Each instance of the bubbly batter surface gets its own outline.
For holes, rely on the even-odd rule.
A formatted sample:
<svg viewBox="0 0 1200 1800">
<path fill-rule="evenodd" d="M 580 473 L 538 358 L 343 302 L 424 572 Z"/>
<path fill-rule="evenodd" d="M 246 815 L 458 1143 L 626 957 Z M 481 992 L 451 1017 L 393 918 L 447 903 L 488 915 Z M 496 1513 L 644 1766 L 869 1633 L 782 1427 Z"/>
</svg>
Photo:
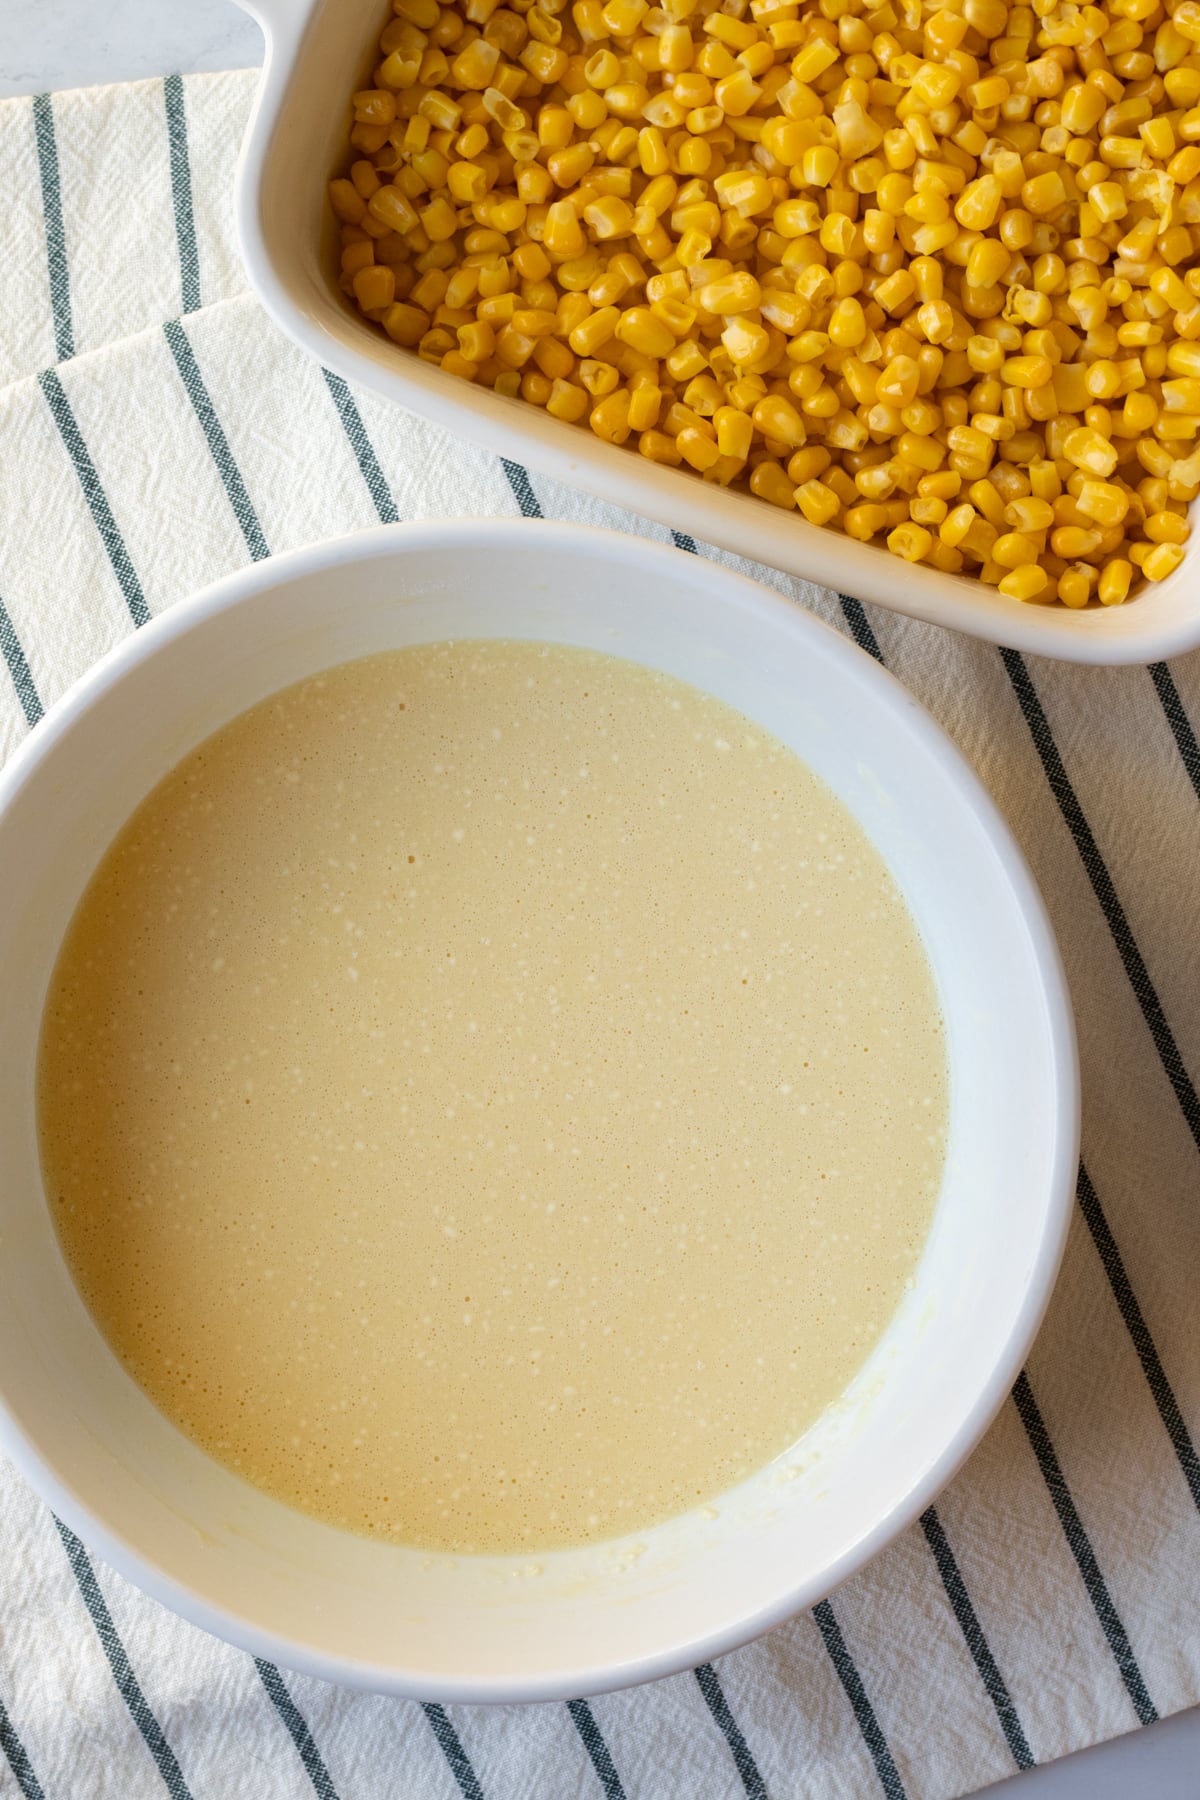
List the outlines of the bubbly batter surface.
<svg viewBox="0 0 1200 1800">
<path fill-rule="evenodd" d="M 787 1448 L 853 1378 L 897 1305 L 926 1235 L 943 1159 L 947 1082 L 942 1028 L 924 949 L 883 864 L 850 816 L 791 752 L 721 701 L 614 657 L 536 643 L 440 643 L 352 662 L 268 699 L 207 740 L 155 789 L 104 857 L 67 935 L 44 1014 L 39 1103 L 46 1182 L 67 1261 L 108 1342 L 160 1408 L 216 1458 L 280 1499 L 351 1530 L 448 1551 L 510 1551 L 576 1544 L 638 1529 L 713 1497 Z"/>
</svg>

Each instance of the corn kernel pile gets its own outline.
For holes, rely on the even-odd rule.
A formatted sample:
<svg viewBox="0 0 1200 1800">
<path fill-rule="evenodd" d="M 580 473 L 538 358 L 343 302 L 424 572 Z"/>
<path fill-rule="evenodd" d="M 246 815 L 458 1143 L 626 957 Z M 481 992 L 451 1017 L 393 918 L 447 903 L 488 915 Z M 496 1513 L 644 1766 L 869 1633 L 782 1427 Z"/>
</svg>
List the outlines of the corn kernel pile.
<svg viewBox="0 0 1200 1800">
<path fill-rule="evenodd" d="M 342 239 L 342 284 L 369 320 L 429 362 L 711 482 L 735 486 L 912 562 L 976 576 L 1020 600 L 1115 604 L 1181 564 L 1200 473 L 1200 0 L 1032 0 L 723 0 L 718 11 L 677 0 L 395 0 L 370 87 L 354 95 L 349 172 L 329 188 Z"/>
</svg>

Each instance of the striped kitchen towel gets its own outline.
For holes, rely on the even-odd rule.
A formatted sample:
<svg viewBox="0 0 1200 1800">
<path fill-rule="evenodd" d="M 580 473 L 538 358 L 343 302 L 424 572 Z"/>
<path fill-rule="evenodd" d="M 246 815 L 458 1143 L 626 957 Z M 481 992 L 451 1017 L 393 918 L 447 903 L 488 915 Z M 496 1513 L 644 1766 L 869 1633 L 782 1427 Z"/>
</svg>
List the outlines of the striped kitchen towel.
<svg viewBox="0 0 1200 1800">
<path fill-rule="evenodd" d="M 915 1528 L 831 1598 L 754 1646 L 650 1688 L 563 1705 L 490 1709 L 411 1704 L 340 1690 L 251 1659 L 179 1621 L 105 1568 L 0 1464 L 0 1795 L 36 1800 L 303 1800 L 739 1800 L 943 1800 L 1200 1700 L 1200 1308 L 1200 931 L 1200 655 L 1118 672 L 1056 666 L 951 636 L 752 566 L 749 571 L 858 639 L 929 706 L 975 766 L 1010 821 L 1049 900 L 1077 1008 L 1086 1093 L 1075 1228 L 1050 1316 L 1009 1403 L 970 1464 Z M 622 527 L 740 567 L 749 566 L 496 459 L 322 371 L 283 340 L 247 295 L 233 245 L 230 204 L 234 156 L 256 78 L 240 73 L 4 102 L 0 116 L 0 756 L 111 644 L 184 594 L 249 560 L 382 520 L 518 512 Z"/>
</svg>

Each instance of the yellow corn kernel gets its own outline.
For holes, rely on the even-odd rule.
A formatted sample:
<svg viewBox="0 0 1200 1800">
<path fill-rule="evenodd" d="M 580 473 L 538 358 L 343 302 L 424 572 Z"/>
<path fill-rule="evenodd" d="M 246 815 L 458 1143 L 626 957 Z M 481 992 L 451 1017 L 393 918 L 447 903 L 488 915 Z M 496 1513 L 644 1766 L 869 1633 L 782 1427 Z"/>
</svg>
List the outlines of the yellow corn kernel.
<svg viewBox="0 0 1200 1800">
<path fill-rule="evenodd" d="M 962 544 L 978 518 L 975 508 L 968 503 L 962 503 L 950 511 L 939 527 L 938 536 L 944 544 L 956 548 Z"/>
<path fill-rule="evenodd" d="M 1185 341 L 1171 344 L 1167 350 L 1165 367 L 1175 376 L 1200 377 L 1200 345 Z"/>
<path fill-rule="evenodd" d="M 1098 587 L 1098 597 L 1103 605 L 1117 605 L 1123 603 L 1128 594 L 1133 574 L 1132 564 L 1124 558 L 1115 558 L 1104 564 L 1100 572 Z"/>
<path fill-rule="evenodd" d="M 682 457 L 673 438 L 661 431 L 651 430 L 642 433 L 639 438 L 638 447 L 639 453 L 649 460 L 668 466 L 678 466 L 682 461 Z"/>
<path fill-rule="evenodd" d="M 1185 552 L 1180 544 L 1163 542 L 1155 545 L 1143 559 L 1141 565 L 1143 573 L 1147 578 L 1155 582 L 1163 580 L 1172 574 L 1183 563 Z"/>
<path fill-rule="evenodd" d="M 901 312 L 909 303 L 915 292 L 915 283 L 908 269 L 901 268 L 894 271 L 882 281 L 876 289 L 873 297 L 876 303 L 886 311 L 893 314 Z"/>
<path fill-rule="evenodd" d="M 578 370 L 579 379 L 589 394 L 596 398 L 604 397 L 614 391 L 618 385 L 620 378 L 617 370 L 612 364 L 588 358 L 581 360 Z"/>
<path fill-rule="evenodd" d="M 845 509 L 840 522 L 846 534 L 857 541 L 868 542 L 883 529 L 887 521 L 887 516 L 882 506 L 869 502 L 862 502 Z"/>
<path fill-rule="evenodd" d="M 841 510 L 841 503 L 836 493 L 817 478 L 813 478 L 799 485 L 795 491 L 795 501 L 803 516 L 811 523 L 818 525 L 828 524 Z"/>
<path fill-rule="evenodd" d="M 630 434 L 629 413 L 630 395 L 628 390 L 618 387 L 596 403 L 589 416 L 589 423 L 593 432 L 605 442 L 618 445 L 624 443 Z"/>
<path fill-rule="evenodd" d="M 801 163 L 802 179 L 805 186 L 819 188 L 827 188 L 836 174 L 839 164 L 838 152 L 831 146 L 818 144 L 805 150 Z"/>
<path fill-rule="evenodd" d="M 770 340 L 766 330 L 745 315 L 730 315 L 721 334 L 721 341 L 735 363 L 741 367 L 750 367 L 767 354 L 770 348 Z"/>
<path fill-rule="evenodd" d="M 768 396 L 757 403 L 751 416 L 753 424 L 766 437 L 781 443 L 790 449 L 799 449 L 806 442 L 807 430 L 801 417 L 789 400 L 776 396 Z"/>
<path fill-rule="evenodd" d="M 481 93 L 490 85 L 500 61 L 500 50 L 481 36 L 476 39 L 457 55 L 451 65 L 454 86 Z"/>
<path fill-rule="evenodd" d="M 498 326 L 510 322 L 516 307 L 516 297 L 510 292 L 505 292 L 479 300 L 477 307 L 477 317 L 494 326 Z"/>
<path fill-rule="evenodd" d="M 1103 137 L 1100 146 L 1100 159 L 1111 168 L 1122 169 L 1137 169 L 1142 163 L 1145 153 L 1144 145 L 1140 139 L 1117 135 Z"/>
<path fill-rule="evenodd" d="M 723 276 L 704 284 L 696 292 L 696 301 L 703 310 L 720 315 L 746 313 L 759 307 L 762 297 L 762 291 L 756 278 L 748 272 L 744 271 Z"/>
<path fill-rule="evenodd" d="M 995 223 L 1003 204 L 1003 196 L 999 183 L 993 174 L 987 173 L 966 185 L 957 199 L 954 210 L 956 219 L 966 230 L 986 231 Z"/>
<path fill-rule="evenodd" d="M 362 310 L 367 313 L 381 310 L 390 306 L 394 300 L 396 282 L 394 269 L 381 265 L 372 264 L 359 270 L 353 275 L 352 283 L 355 299 Z"/>
<path fill-rule="evenodd" d="M 1196 413 L 1200 408 L 1200 377 L 1180 377 L 1163 381 L 1161 387 L 1163 405 L 1168 412 Z"/>
<path fill-rule="evenodd" d="M 1103 535 L 1100 530 L 1083 526 L 1065 525 L 1058 527 L 1052 532 L 1050 542 L 1054 554 L 1069 560 L 1092 558 L 1102 548 Z"/>
<path fill-rule="evenodd" d="M 913 563 L 925 560 L 933 544 L 933 535 L 924 527 L 911 521 L 899 525 L 889 532 L 886 540 L 888 549 L 896 556 Z"/>
<path fill-rule="evenodd" d="M 1008 503 L 1004 509 L 1004 520 L 1016 531 L 1028 534 L 1044 531 L 1050 528 L 1054 519 L 1053 509 L 1047 500 L 1031 495 L 1027 497 L 1020 497 Z"/>
<path fill-rule="evenodd" d="M 581 357 L 589 358 L 613 337 L 620 317 L 619 309 L 613 305 L 595 310 L 585 317 L 570 331 L 568 340 L 571 350 Z"/>
<path fill-rule="evenodd" d="M 992 560 L 1009 569 L 1016 569 L 1024 565 L 1036 563 L 1039 553 L 1039 547 L 1032 538 L 1021 532 L 1008 532 L 997 538 L 991 552 Z"/>
<path fill-rule="evenodd" d="M 1007 523 L 1005 516 L 1005 503 L 990 479 L 981 479 L 973 482 L 968 492 L 971 502 L 990 524 L 997 529 Z"/>
<path fill-rule="evenodd" d="M 608 0 L 608 4 L 603 8 L 602 15 L 603 21 L 609 32 L 615 37 L 625 37 L 632 34 L 648 10 L 647 0 Z"/>
<path fill-rule="evenodd" d="M 785 510 L 794 509 L 797 503 L 795 487 L 785 471 L 778 463 L 769 460 L 759 463 L 752 472 L 749 483 L 752 493 Z"/>
<path fill-rule="evenodd" d="M 1035 562 L 1029 562 L 1010 569 L 997 583 L 998 589 L 1008 597 L 1027 602 L 1040 598 L 1049 584 L 1049 577 L 1043 568 Z"/>
<path fill-rule="evenodd" d="M 586 242 L 577 213 L 569 201 L 557 201 L 548 207 L 542 238 L 543 248 L 555 260 L 564 260 L 578 256 L 585 250 Z"/>
<path fill-rule="evenodd" d="M 555 312 L 546 309 L 528 308 L 515 308 L 510 321 L 514 329 L 533 340 L 549 337 L 555 330 L 557 325 L 557 316 Z M 414 289 L 414 297 L 418 297 Z"/>
<path fill-rule="evenodd" d="M 592 202 L 583 209 L 583 219 L 594 236 L 602 241 L 631 235 L 633 220 L 633 209 L 626 200 L 614 195 L 607 195 Z"/>
<path fill-rule="evenodd" d="M 954 456 L 972 462 L 982 463 L 986 469 L 990 464 L 995 450 L 994 441 L 988 434 L 974 426 L 954 426 L 947 432 L 947 446 Z"/>
<path fill-rule="evenodd" d="M 1125 397 L 1120 418 L 1121 435 L 1136 437 L 1150 430 L 1156 422 L 1159 412 L 1159 405 L 1150 394 L 1136 390 Z"/>
<path fill-rule="evenodd" d="M 920 380 L 920 366 L 913 357 L 901 354 L 890 359 L 878 377 L 876 392 L 879 400 L 898 408 L 906 407 L 916 398 Z"/>
<path fill-rule="evenodd" d="M 386 230 L 406 235 L 414 231 L 420 223 L 417 212 L 406 195 L 396 185 L 384 185 L 372 194 L 367 204 L 367 213 Z"/>
<path fill-rule="evenodd" d="M 619 341 L 649 357 L 663 358 L 675 348 L 676 340 L 670 329 L 649 307 L 636 306 L 621 312 L 613 331 Z"/>
<path fill-rule="evenodd" d="M 477 363 L 484 363 L 494 354 L 495 344 L 495 334 L 492 325 L 486 321 L 477 321 L 459 326 L 457 334 L 460 353 L 468 360 Z"/>
<path fill-rule="evenodd" d="M 1057 595 L 1063 604 L 1074 609 L 1081 609 L 1087 605 L 1096 572 L 1091 566 L 1084 564 L 1071 564 L 1060 574 L 1057 584 Z"/>
<path fill-rule="evenodd" d="M 929 299 L 917 310 L 915 322 L 929 344 L 945 345 L 954 334 L 955 328 L 954 312 L 948 303 L 940 299 Z"/>
<path fill-rule="evenodd" d="M 912 521 L 928 527 L 940 525 L 946 517 L 949 510 L 945 501 L 935 496 L 918 494 L 909 504 L 909 514 Z"/>
<path fill-rule="evenodd" d="M 1129 509 L 1129 496 L 1120 488 L 1109 482 L 1088 479 L 1081 483 L 1075 497 L 1077 507 L 1080 512 L 1104 528 L 1122 524 Z"/>
<path fill-rule="evenodd" d="M 796 451 L 788 461 L 787 468 L 788 476 L 795 485 L 802 485 L 805 481 L 822 475 L 832 467 L 832 456 L 829 450 L 820 445 L 811 445 Z"/>
<path fill-rule="evenodd" d="M 475 380 L 479 373 L 479 366 L 462 356 L 461 351 L 449 350 L 441 358 L 439 366 L 448 373 L 469 381 Z M 530 394 L 531 399 L 536 398 Z"/>
<path fill-rule="evenodd" d="M 632 387 L 630 396 L 629 419 L 631 430 L 641 433 L 654 427 L 658 421 L 664 396 L 662 390 L 657 384 L 648 381 Z"/>
<path fill-rule="evenodd" d="M 852 348 L 861 344 L 866 336 L 867 328 L 862 306 L 855 297 L 847 297 L 837 302 L 831 314 L 827 328 L 831 342 L 841 348 Z"/>
<path fill-rule="evenodd" d="M 328 189 L 331 207 L 336 217 L 344 223 L 357 225 L 361 223 L 367 211 L 367 204 L 351 180 L 345 179 L 338 179 L 330 182 Z"/>
<path fill-rule="evenodd" d="M 1019 355 L 1005 359 L 999 371 L 1002 381 L 1009 385 L 1025 390 L 1041 387 L 1051 380 L 1053 373 L 1053 366 L 1047 357 L 1040 355 Z"/>
<path fill-rule="evenodd" d="M 430 316 L 420 309 L 405 302 L 395 302 L 387 311 L 382 321 L 384 330 L 396 343 L 408 348 L 415 348 L 430 327 Z"/>
<path fill-rule="evenodd" d="M 716 428 L 718 449 L 722 455 L 734 457 L 744 461 L 749 454 L 753 438 L 753 422 L 749 415 L 734 407 L 725 405 L 718 407 L 712 418 Z"/>
<path fill-rule="evenodd" d="M 1116 182 L 1098 182 L 1088 189 L 1087 201 L 1102 226 L 1124 218 L 1128 210 L 1128 202 L 1124 189 Z"/>
<path fill-rule="evenodd" d="M 1068 432 L 1063 441 L 1062 450 L 1067 460 L 1088 473 L 1106 479 L 1115 469 L 1119 459 L 1117 450 L 1095 431 L 1085 427 L 1080 427 Z"/>
<path fill-rule="evenodd" d="M 353 277 L 361 269 L 370 265 L 375 259 L 374 243 L 366 237 L 363 241 L 349 243 L 341 253 L 340 266 L 341 274 Z"/>
<path fill-rule="evenodd" d="M 716 442 L 699 423 L 684 427 L 676 436 L 676 445 L 683 459 L 693 468 L 702 473 L 711 468 L 717 463 L 721 454 Z"/>
<path fill-rule="evenodd" d="M 437 243 L 449 240 L 456 232 L 458 225 L 457 216 L 453 207 L 442 196 L 437 196 L 419 213 L 420 223 L 431 243 Z"/>
<path fill-rule="evenodd" d="M 569 378 L 574 372 L 577 360 L 560 336 L 553 336 L 537 340 L 532 355 L 532 360 L 540 371 L 552 380 Z"/>
<path fill-rule="evenodd" d="M 518 331 L 511 321 L 501 327 L 496 336 L 495 356 L 506 369 L 522 369 L 529 360 L 535 347 L 535 340 Z"/>
<path fill-rule="evenodd" d="M 1160 510 L 1149 515 L 1142 528 L 1144 534 L 1151 542 L 1182 545 L 1187 542 L 1190 535 L 1190 527 L 1185 517 L 1167 510 Z"/>
<path fill-rule="evenodd" d="M 924 474 L 918 484 L 918 492 L 922 495 L 933 496 L 948 501 L 956 499 L 961 489 L 962 483 L 961 477 L 951 470 L 941 470 Z"/>
<path fill-rule="evenodd" d="M 838 57 L 838 50 L 822 38 L 813 37 L 792 59 L 791 72 L 797 82 L 810 83 L 817 79 Z"/>
<path fill-rule="evenodd" d="M 1033 496 L 1052 502 L 1062 492 L 1062 481 L 1054 462 L 1044 459 L 1038 459 L 1028 465 L 1026 471 Z"/>
</svg>

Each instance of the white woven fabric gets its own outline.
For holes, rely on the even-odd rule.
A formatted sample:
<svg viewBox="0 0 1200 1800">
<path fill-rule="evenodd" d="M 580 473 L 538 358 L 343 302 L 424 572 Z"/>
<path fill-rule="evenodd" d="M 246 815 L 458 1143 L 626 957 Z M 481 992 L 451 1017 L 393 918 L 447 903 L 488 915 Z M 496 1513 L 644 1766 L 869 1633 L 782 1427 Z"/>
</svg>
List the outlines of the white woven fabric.
<svg viewBox="0 0 1200 1800">
<path fill-rule="evenodd" d="M 0 1794 L 60 1800 L 286 1800 L 315 1793 L 327 1800 L 738 1800 L 854 1800 L 880 1794 L 942 1800 L 1200 1700 L 1200 1468 L 1189 1432 L 1200 1432 L 1200 1099 L 1200 751 L 1200 655 L 1150 670 L 1091 671 L 1019 659 L 753 568 L 749 570 L 844 630 L 853 626 L 949 730 L 1007 814 L 1044 890 L 1061 940 L 1078 1016 L 1086 1100 L 1080 1205 L 1053 1310 L 1015 1394 L 983 1445 L 927 1518 L 827 1604 L 711 1668 L 585 1706 L 437 1709 L 345 1692 L 256 1663 L 178 1620 L 90 1558 L 7 1466 L 0 1464 Z M 398 516 L 517 513 L 522 473 L 367 394 L 352 395 L 284 341 L 245 293 L 230 228 L 232 165 L 255 77 L 245 72 L 6 102 L 0 116 L 0 652 L 0 754 L 6 754 L 90 662 L 147 616 L 249 559 Z M 543 513 L 667 537 L 665 531 L 535 476 L 531 492 Z"/>
</svg>

